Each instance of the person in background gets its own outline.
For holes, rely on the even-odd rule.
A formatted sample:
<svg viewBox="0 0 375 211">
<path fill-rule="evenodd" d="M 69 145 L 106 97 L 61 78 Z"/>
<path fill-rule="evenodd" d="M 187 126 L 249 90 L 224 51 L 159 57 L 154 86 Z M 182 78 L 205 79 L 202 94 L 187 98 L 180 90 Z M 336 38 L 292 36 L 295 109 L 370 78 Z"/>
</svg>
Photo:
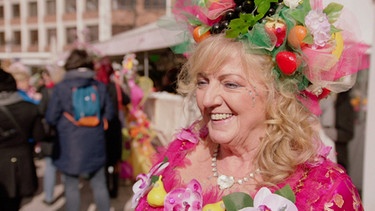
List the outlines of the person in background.
<svg viewBox="0 0 375 211">
<path fill-rule="evenodd" d="M 354 109 L 350 101 L 350 90 L 348 91 L 339 93 L 336 95 L 332 96 L 331 102 L 333 109 L 334 107 L 333 113 L 332 124 L 326 125 L 325 124 L 323 128 L 328 137 L 334 141 L 337 154 L 337 162 L 342 166 L 343 166 L 348 172 L 350 168 L 349 161 L 348 143 L 352 140 L 354 136 L 355 126 L 355 114 Z"/>
<path fill-rule="evenodd" d="M 334 101 L 336 97 L 336 94 L 332 94 L 319 101 L 322 112 L 320 116 L 319 117 L 320 120 L 319 131 L 320 136 L 324 144 L 332 148 L 328 156 L 328 158 L 332 160 L 333 162 L 337 163 L 337 154 L 334 140 L 327 134 L 328 130 L 326 129 L 331 130 L 329 129 L 335 126 L 335 112 Z"/>
<path fill-rule="evenodd" d="M 165 91 L 169 93 L 176 94 L 177 92 L 177 77 L 180 71 L 181 67 L 175 67 L 173 68 L 172 68 L 165 73 L 162 79 L 162 87 L 161 91 Z"/>
<path fill-rule="evenodd" d="M 43 123 L 46 133 L 46 138 L 40 142 L 41 154 L 45 162 L 45 169 L 43 179 L 43 187 L 44 197 L 43 202 L 48 205 L 52 205 L 55 201 L 54 194 L 54 190 L 56 182 L 56 176 L 57 170 L 53 163 L 53 159 L 55 158 L 57 151 L 56 147 L 58 142 L 57 138 L 57 132 L 55 128 L 46 122 L 45 118 L 43 118 Z M 42 97 L 38 106 L 40 112 L 44 117 L 47 109 L 48 103 L 51 97 L 53 88 L 55 84 L 51 77 L 49 72 L 46 69 L 41 72 L 41 81 L 42 85 L 39 87 L 38 92 L 41 93 Z"/>
<path fill-rule="evenodd" d="M 349 89 L 352 84 L 342 78 L 357 73 L 363 52 L 358 47 L 360 43 L 352 39 L 346 40 L 346 28 L 339 28 L 343 36 L 343 43 L 333 40 L 332 28 L 342 8 L 336 4 L 327 5 L 324 9 L 322 2 L 305 0 L 301 3 L 285 0 L 281 3 L 265 1 L 250 1 L 253 5 L 242 6 L 242 1 L 214 1 L 204 3 L 186 0 L 177 0 L 173 11 L 180 22 L 185 19 L 187 26 L 196 28 L 189 28 L 196 42 L 186 48 L 193 50 L 185 54 L 189 56 L 179 76 L 178 85 L 178 92 L 197 103 L 201 115 L 194 123 L 175 134 L 174 139 L 168 146 L 159 149 L 149 173 L 139 175 L 138 180 L 133 186 L 132 206 L 136 211 L 149 210 L 282 210 L 290 211 L 305 210 L 364 210 L 359 194 L 345 170 L 326 157 L 331 149 L 323 145 L 319 135 L 319 101 L 328 92 L 341 92 Z M 300 39 L 300 31 L 305 31 L 310 40 Z M 343 50 L 339 54 L 333 50 L 337 47 Z M 234 12 L 243 9 L 240 14 Z"/>
<path fill-rule="evenodd" d="M 31 102 L 35 104 L 38 104 L 41 98 L 41 94 L 37 92 L 36 87 L 34 87 L 30 84 L 30 80 L 32 75 L 30 68 L 25 65 L 19 61 L 17 60 L 8 67 L 8 72 L 12 74 L 15 79 L 17 83 L 18 92 L 24 100 Z"/>
<path fill-rule="evenodd" d="M 33 152 L 28 142 L 30 138 L 39 141 L 44 139 L 44 132 L 41 119 L 43 119 L 38 110 L 38 107 L 34 104 L 23 100 L 17 91 L 17 85 L 15 80 L 12 75 L 0 69 L 0 131 L 0 210 L 5 211 L 15 211 L 19 210 L 23 198 L 28 197 L 33 195 L 37 189 L 38 185 L 36 170 L 33 159 Z"/>
<path fill-rule="evenodd" d="M 58 170 L 63 173 L 64 181 L 64 190 L 66 201 L 66 209 L 70 211 L 80 211 L 80 195 L 79 182 L 80 178 L 88 179 L 91 187 L 96 205 L 99 211 L 108 211 L 110 208 L 110 199 L 106 185 L 105 171 L 106 159 L 106 142 L 104 129 L 105 125 L 104 119 L 111 120 L 114 115 L 114 111 L 113 106 L 105 85 L 95 80 L 95 76 L 93 59 L 85 49 L 73 49 L 68 57 L 64 66 L 65 70 L 67 71 L 63 80 L 54 86 L 53 93 L 47 108 L 46 117 L 47 122 L 56 128 L 58 134 L 59 146 L 59 152 L 54 163 Z M 73 115 L 72 96 L 73 89 L 84 86 L 95 85 L 97 90 L 101 113 L 100 114 L 101 119 L 98 125 L 90 127 L 82 126 L 77 125 L 68 119 L 64 112 Z"/>
<path fill-rule="evenodd" d="M 123 126 L 120 115 L 124 115 L 123 111 L 123 107 L 130 103 L 130 99 L 128 95 L 124 92 L 120 85 L 112 80 L 113 77 L 115 77 L 114 72 L 111 61 L 108 57 L 103 57 L 95 64 L 96 68 L 96 79 L 103 83 L 107 86 L 107 90 L 111 98 L 113 104 L 115 108 L 115 116 L 112 120 L 108 122 L 108 128 L 105 132 L 106 142 L 107 157 L 106 164 L 106 173 L 107 185 L 109 192 L 111 198 L 116 198 L 118 193 L 119 171 L 119 166 L 122 156 L 123 145 L 122 134 L 122 130 Z"/>
</svg>

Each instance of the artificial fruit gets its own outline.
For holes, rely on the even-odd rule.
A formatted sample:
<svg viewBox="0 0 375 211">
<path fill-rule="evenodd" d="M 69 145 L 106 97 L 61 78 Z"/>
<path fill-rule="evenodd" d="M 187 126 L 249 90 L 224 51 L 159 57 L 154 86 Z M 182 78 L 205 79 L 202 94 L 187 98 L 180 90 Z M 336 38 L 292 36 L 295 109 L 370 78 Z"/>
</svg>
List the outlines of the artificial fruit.
<svg viewBox="0 0 375 211">
<path fill-rule="evenodd" d="M 167 193 L 165 190 L 163 182 L 161 181 L 162 177 L 161 174 L 158 179 L 153 185 L 153 187 L 147 196 L 147 201 L 151 207 L 159 207 L 164 205 L 164 200 L 167 194 Z"/>
<path fill-rule="evenodd" d="M 289 45 L 297 49 L 300 48 L 301 48 L 307 44 L 303 42 L 303 41 L 307 34 L 307 28 L 301 25 L 296 25 L 289 31 L 288 38 L 287 37 Z"/>
<path fill-rule="evenodd" d="M 283 43 L 285 39 L 286 35 L 286 30 L 287 28 L 285 23 L 282 19 L 278 18 L 279 19 L 268 18 L 266 23 L 265 24 L 265 30 L 271 37 L 271 39 L 276 39 L 276 42 L 275 47 L 280 47 Z"/>
<path fill-rule="evenodd" d="M 298 62 L 296 54 L 292 52 L 288 51 L 282 51 L 278 53 L 277 52 L 275 59 L 278 66 L 281 72 L 286 75 L 293 75 L 296 70 L 298 66 Z"/>
<path fill-rule="evenodd" d="M 194 28 L 193 32 L 193 36 L 194 40 L 198 43 L 202 41 L 208 37 L 209 37 L 211 33 L 210 32 L 209 30 L 204 28 L 205 27 L 199 26 L 198 26 Z"/>
</svg>

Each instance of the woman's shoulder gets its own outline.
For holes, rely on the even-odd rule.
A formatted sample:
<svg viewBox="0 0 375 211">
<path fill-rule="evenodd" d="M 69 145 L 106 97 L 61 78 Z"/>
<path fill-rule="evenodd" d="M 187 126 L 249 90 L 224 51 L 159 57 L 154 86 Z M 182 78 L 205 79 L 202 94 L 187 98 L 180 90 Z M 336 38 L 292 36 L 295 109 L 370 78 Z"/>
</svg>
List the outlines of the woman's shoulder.
<svg viewBox="0 0 375 211">
<path fill-rule="evenodd" d="M 306 165 L 301 169 L 302 175 L 295 184 L 294 189 L 296 193 L 296 203 L 304 207 L 313 207 L 319 209 L 324 207 L 328 207 L 332 210 L 341 210 L 344 208 L 351 210 L 362 210 L 361 201 L 358 192 L 351 179 L 344 169 L 335 163 L 327 159 L 315 165 Z"/>
<path fill-rule="evenodd" d="M 159 153 L 158 154 L 158 158 L 155 160 L 157 164 L 158 163 L 165 159 L 166 156 L 170 160 L 176 161 L 184 158 L 186 154 L 187 153 L 193 151 L 199 143 L 202 137 L 206 136 L 207 135 L 204 128 L 202 129 L 196 129 L 197 123 L 195 122 L 189 126 L 185 128 L 180 129 L 174 136 L 173 140 L 166 146 L 163 146 L 158 149 Z"/>
</svg>

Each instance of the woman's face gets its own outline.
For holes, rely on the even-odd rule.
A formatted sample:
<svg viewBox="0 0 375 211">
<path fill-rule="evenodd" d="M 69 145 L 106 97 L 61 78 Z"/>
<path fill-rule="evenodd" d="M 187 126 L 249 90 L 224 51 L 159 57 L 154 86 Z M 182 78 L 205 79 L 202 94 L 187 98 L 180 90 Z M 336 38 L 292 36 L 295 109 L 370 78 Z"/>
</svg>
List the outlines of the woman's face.
<svg viewBox="0 0 375 211">
<path fill-rule="evenodd" d="M 246 71 L 257 71 L 255 70 L 244 70 L 241 65 L 240 58 L 236 57 L 229 60 L 217 70 L 212 71 L 202 70 L 197 77 L 197 84 L 196 97 L 197 103 L 203 117 L 204 122 L 206 123 L 209 130 L 209 135 L 212 141 L 221 144 L 232 144 L 238 146 L 248 143 L 248 141 L 264 133 L 265 129 L 265 115 L 263 95 L 259 90 L 260 84 L 254 83 L 250 84 L 249 79 L 248 81 Z"/>
</svg>

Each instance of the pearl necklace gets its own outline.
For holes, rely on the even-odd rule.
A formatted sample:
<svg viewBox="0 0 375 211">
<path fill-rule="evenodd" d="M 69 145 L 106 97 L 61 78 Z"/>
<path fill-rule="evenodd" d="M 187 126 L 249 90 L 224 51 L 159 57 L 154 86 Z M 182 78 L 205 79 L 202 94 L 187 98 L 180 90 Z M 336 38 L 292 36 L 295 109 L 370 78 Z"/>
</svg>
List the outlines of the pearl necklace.
<svg viewBox="0 0 375 211">
<path fill-rule="evenodd" d="M 214 151 L 211 158 L 212 162 L 211 164 L 213 175 L 213 176 L 217 178 L 217 185 L 218 183 L 220 189 L 222 190 L 230 188 L 235 184 L 237 184 L 242 185 L 242 184 L 247 182 L 251 179 L 254 179 L 255 175 L 255 173 L 259 173 L 260 171 L 260 169 L 258 169 L 254 172 L 252 172 L 247 176 L 236 180 L 234 176 L 228 176 L 223 174 L 219 174 L 217 168 L 217 158 L 219 149 L 219 145 L 218 144 Z"/>
</svg>

